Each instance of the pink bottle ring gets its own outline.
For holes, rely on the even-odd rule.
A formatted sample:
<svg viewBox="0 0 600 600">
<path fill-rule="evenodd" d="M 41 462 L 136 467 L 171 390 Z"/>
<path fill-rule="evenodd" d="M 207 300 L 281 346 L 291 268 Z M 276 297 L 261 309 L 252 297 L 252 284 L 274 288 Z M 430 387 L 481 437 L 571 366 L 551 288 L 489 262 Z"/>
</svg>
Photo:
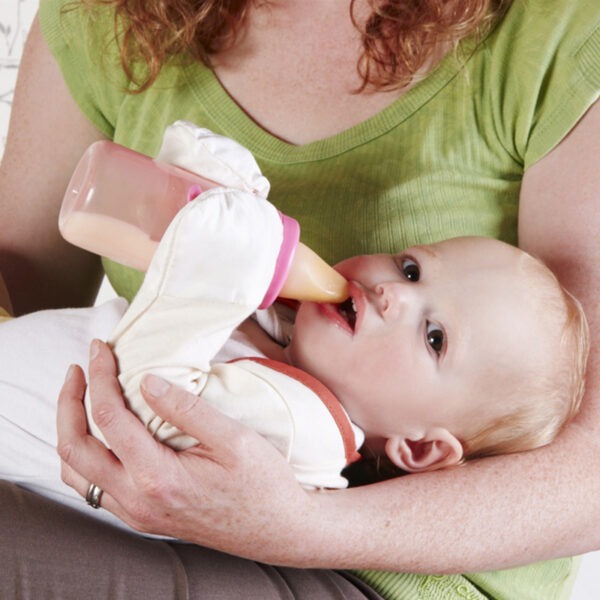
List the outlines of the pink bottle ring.
<svg viewBox="0 0 600 600">
<path fill-rule="evenodd" d="M 279 213 L 283 226 L 283 241 L 276 262 L 275 271 L 269 287 L 258 309 L 263 309 L 269 307 L 277 298 L 286 280 L 290 270 L 300 238 L 300 227 L 298 221 L 280 212 Z"/>
</svg>

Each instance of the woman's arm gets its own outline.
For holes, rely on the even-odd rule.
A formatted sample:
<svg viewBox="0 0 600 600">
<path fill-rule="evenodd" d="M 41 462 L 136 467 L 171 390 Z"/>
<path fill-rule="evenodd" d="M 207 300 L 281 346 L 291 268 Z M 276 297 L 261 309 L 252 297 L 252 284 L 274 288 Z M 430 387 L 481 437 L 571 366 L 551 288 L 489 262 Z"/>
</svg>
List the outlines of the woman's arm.
<svg viewBox="0 0 600 600">
<path fill-rule="evenodd" d="M 68 244 L 59 235 L 57 223 L 60 204 L 72 171 L 87 146 L 102 136 L 83 114 L 73 100 L 56 63 L 43 37 L 36 17 L 30 32 L 23 55 L 15 92 L 6 147 L 0 170 L 0 211 L 2 222 L 0 237 L 0 269 L 10 290 L 15 312 L 19 314 L 43 307 L 84 305 L 92 302 L 100 281 L 101 272 L 99 259 Z"/>
<path fill-rule="evenodd" d="M 155 443 L 124 407 L 115 374 L 114 359 L 102 345 L 89 370 L 95 418 L 115 452 L 111 454 L 88 436 L 80 402 L 84 384 L 81 372 L 75 370 L 64 388 L 59 405 L 59 440 L 65 480 L 84 495 L 90 480 L 106 489 L 103 506 L 140 530 L 174 535 L 235 554 L 277 564 L 325 567 L 365 567 L 418 572 L 463 572 L 496 569 L 600 548 L 600 454 L 596 432 L 599 424 L 598 355 L 592 355 L 587 400 L 580 418 L 552 445 L 536 451 L 473 462 L 461 468 L 400 478 L 379 484 L 347 490 L 305 493 L 295 484 L 286 465 L 257 435 L 211 410 L 194 397 L 172 388 L 159 395 L 144 394 L 155 412 L 203 442 L 200 447 L 178 454 Z M 521 245 L 546 259 L 587 306 L 593 333 L 600 324 L 594 286 L 600 279 L 600 261 L 596 236 L 600 218 L 597 205 L 600 175 L 596 162 L 600 152 L 600 105 L 594 107 L 562 144 L 530 170 L 524 183 L 520 227 Z"/>
<path fill-rule="evenodd" d="M 489 569 L 523 563 L 567 552 L 585 551 L 590 540 L 580 544 L 582 529 L 571 532 L 569 524 L 553 525 L 562 518 L 562 507 L 573 495 L 572 480 L 561 481 L 560 472 L 545 471 L 539 452 L 483 461 L 455 470 L 414 476 L 362 488 L 331 492 L 305 492 L 296 484 L 288 466 L 266 440 L 199 401 L 197 397 L 172 387 L 150 393 L 146 387 L 145 398 L 156 412 L 203 443 L 179 454 L 156 442 L 123 404 L 113 357 L 105 344 L 94 344 L 98 353 L 90 364 L 90 383 L 95 419 L 112 447 L 112 453 L 89 435 L 82 405 L 85 383 L 81 370 L 73 367 L 59 399 L 58 427 L 64 479 L 84 497 L 91 480 L 103 488 L 102 507 L 143 532 L 167 534 L 238 555 L 270 563 L 307 567 L 369 567 L 418 572 L 448 572 Z M 552 495 L 540 500 L 537 495 L 565 483 L 566 491 L 559 490 L 559 510 L 555 510 Z M 571 512 L 582 511 L 589 530 L 590 502 L 579 505 L 576 498 Z M 512 479 L 511 470 L 526 469 L 525 490 Z"/>
</svg>

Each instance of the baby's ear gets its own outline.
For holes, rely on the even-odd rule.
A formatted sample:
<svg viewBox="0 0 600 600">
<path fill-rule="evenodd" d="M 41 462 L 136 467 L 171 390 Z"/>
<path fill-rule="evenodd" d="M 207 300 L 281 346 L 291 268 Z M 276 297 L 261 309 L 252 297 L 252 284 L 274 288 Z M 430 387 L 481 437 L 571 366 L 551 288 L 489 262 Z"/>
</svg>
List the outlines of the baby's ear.
<svg viewBox="0 0 600 600">
<path fill-rule="evenodd" d="M 386 441 L 385 448 L 387 456 L 396 466 L 410 473 L 415 473 L 438 469 L 458 464 L 464 455 L 462 445 L 456 437 L 444 428 L 432 428 L 421 439 L 412 440 L 400 435 L 391 437 Z"/>
</svg>

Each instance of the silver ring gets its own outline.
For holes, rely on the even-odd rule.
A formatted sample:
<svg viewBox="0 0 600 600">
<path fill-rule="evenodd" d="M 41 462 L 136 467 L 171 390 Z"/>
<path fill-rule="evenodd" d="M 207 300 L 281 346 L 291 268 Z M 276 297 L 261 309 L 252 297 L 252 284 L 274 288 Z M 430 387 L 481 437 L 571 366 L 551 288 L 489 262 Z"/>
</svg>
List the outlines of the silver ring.
<svg viewBox="0 0 600 600">
<path fill-rule="evenodd" d="M 95 509 L 100 508 L 100 502 L 103 491 L 100 487 L 93 483 L 90 483 L 87 492 L 85 499 L 88 505 Z"/>
</svg>

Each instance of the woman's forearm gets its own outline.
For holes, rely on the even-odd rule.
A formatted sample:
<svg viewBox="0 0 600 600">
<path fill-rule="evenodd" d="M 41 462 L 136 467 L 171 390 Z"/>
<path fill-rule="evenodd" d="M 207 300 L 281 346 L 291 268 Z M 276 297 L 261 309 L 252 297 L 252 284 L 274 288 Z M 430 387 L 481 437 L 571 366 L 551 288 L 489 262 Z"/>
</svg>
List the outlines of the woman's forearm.
<svg viewBox="0 0 600 600">
<path fill-rule="evenodd" d="M 107 346 L 99 344 L 89 368 L 93 416 L 113 450 L 108 451 L 88 434 L 83 405 L 85 382 L 80 370 L 72 370 L 59 399 L 58 437 L 64 480 L 84 497 L 91 481 L 103 488 L 102 506 L 139 531 L 169 535 L 258 561 L 298 567 L 371 568 L 433 573 L 494 569 L 599 548 L 600 492 L 597 474 L 600 454 L 592 437 L 577 423 L 550 447 L 526 454 L 488 459 L 448 471 L 410 476 L 366 487 L 339 491 L 306 492 L 297 484 L 289 466 L 266 440 L 202 402 L 199 398 L 165 382 L 158 388 L 143 387 L 144 395 L 151 408 L 164 419 L 202 441 L 200 445 L 178 453 L 156 442 L 125 406 L 116 376 L 116 364 Z"/>
<path fill-rule="evenodd" d="M 328 566 L 338 568 L 366 567 L 426 573 L 470 572 L 502 568 L 560 556 L 573 555 L 600 547 L 600 529 L 593 524 L 600 523 L 600 481 L 591 475 L 600 470 L 600 448 L 583 434 L 578 426 L 574 426 L 552 446 L 531 453 L 488 459 L 446 471 L 405 477 L 381 484 L 344 491 L 316 494 L 318 508 L 305 524 L 305 533 L 287 562 L 296 566 Z M 272 548 L 272 556 L 266 558 L 276 561 L 292 551 L 289 547 Z M 315 529 L 309 532 L 309 523 Z"/>
</svg>

